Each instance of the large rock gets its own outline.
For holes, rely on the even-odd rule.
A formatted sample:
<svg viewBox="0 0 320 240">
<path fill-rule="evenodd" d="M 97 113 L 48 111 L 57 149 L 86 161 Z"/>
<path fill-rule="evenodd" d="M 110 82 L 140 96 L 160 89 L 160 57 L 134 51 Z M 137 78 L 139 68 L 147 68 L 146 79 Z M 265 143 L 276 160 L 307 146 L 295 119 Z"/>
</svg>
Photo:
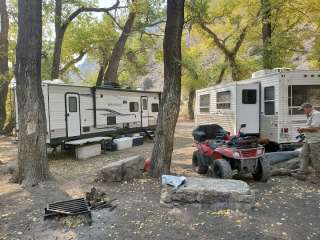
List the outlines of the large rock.
<svg viewBox="0 0 320 240">
<path fill-rule="evenodd" d="M 100 172 L 99 176 L 103 181 L 110 182 L 117 182 L 125 180 L 129 180 L 142 176 L 144 168 L 145 161 L 144 157 L 140 156 L 132 156 L 134 157 L 127 158 L 119 161 L 113 162 L 104 167 Z"/>
<path fill-rule="evenodd" d="M 207 178 L 188 177 L 186 180 L 185 185 L 180 187 L 176 190 L 169 186 L 163 185 L 161 193 L 161 202 L 166 204 L 185 203 L 192 203 L 205 205 L 209 205 L 215 209 L 232 209 L 247 210 L 251 209 L 254 205 L 255 200 L 254 193 L 250 189 L 247 183 L 237 180 L 230 180 Z"/>
</svg>

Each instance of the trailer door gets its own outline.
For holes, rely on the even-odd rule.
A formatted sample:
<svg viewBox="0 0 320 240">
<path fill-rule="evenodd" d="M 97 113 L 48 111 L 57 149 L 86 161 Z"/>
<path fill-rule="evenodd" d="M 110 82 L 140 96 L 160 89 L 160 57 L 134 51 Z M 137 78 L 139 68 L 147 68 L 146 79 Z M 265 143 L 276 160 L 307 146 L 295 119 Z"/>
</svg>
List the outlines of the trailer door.
<svg viewBox="0 0 320 240">
<path fill-rule="evenodd" d="M 66 123 L 67 133 L 67 137 L 71 137 L 80 136 L 80 128 L 81 130 L 80 121 L 80 112 L 79 95 L 75 93 L 67 93 L 66 96 Z"/>
<path fill-rule="evenodd" d="M 259 134 L 260 126 L 260 119 L 259 115 L 260 109 L 260 104 L 259 83 L 253 83 L 251 84 L 241 84 L 237 85 L 237 113 L 236 122 L 237 130 L 239 129 L 241 124 L 246 124 L 246 128 L 242 130 L 244 133 L 253 134 Z"/>
<path fill-rule="evenodd" d="M 148 102 L 148 97 L 144 96 L 142 96 L 141 99 L 141 127 L 148 127 L 149 125 L 149 119 Z"/>
</svg>

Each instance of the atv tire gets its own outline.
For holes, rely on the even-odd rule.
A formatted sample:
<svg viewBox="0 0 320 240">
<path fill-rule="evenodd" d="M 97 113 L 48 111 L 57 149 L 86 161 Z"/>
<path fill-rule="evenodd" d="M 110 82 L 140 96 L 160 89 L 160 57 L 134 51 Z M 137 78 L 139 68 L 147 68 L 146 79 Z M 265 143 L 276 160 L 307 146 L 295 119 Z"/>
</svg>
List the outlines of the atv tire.
<svg viewBox="0 0 320 240">
<path fill-rule="evenodd" d="M 255 181 L 266 182 L 270 179 L 271 174 L 271 170 L 270 163 L 264 158 L 260 158 L 258 161 L 257 167 L 255 173 L 252 174 Z"/>
<path fill-rule="evenodd" d="M 224 179 L 232 179 L 233 175 L 233 173 L 231 167 L 231 166 L 227 160 L 223 159 L 216 159 L 218 160 L 214 160 L 212 164 L 211 163 L 212 168 L 210 172 L 211 172 L 212 176 L 217 178 Z"/>
<path fill-rule="evenodd" d="M 200 158 L 205 156 L 201 156 L 198 150 L 193 152 L 192 161 L 192 166 L 194 171 L 200 174 L 206 174 L 208 171 L 208 166 L 204 165 L 203 164 Z"/>
</svg>

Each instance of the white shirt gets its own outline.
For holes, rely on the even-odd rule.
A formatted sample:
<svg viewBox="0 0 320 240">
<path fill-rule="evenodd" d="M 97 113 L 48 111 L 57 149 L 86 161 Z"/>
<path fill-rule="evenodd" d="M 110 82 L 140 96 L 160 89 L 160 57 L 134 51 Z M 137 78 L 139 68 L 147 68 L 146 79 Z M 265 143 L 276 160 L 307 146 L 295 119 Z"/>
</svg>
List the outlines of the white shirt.
<svg viewBox="0 0 320 240">
<path fill-rule="evenodd" d="M 304 134 L 306 138 L 306 142 L 309 143 L 320 143 L 320 112 L 315 110 L 313 110 L 307 118 L 307 124 L 306 122 L 307 127 L 319 128 L 319 131 L 317 132 L 305 132 Z"/>
</svg>

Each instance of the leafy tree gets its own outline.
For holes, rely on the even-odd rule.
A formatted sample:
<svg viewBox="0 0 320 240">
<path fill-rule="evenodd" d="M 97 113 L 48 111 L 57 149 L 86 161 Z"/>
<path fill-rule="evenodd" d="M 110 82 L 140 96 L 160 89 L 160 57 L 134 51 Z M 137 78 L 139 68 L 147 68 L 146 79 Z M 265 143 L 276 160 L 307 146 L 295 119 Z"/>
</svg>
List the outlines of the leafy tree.
<svg viewBox="0 0 320 240">
<path fill-rule="evenodd" d="M 112 55 L 108 61 L 108 66 L 106 70 L 103 78 L 104 80 L 104 84 L 116 84 L 118 81 L 118 72 L 121 58 L 125 51 L 125 46 L 130 34 L 132 35 L 135 32 L 140 32 L 141 35 L 140 40 L 141 42 L 143 34 L 149 34 L 146 30 L 146 28 L 155 26 L 163 22 L 162 17 L 163 13 L 161 7 L 162 1 L 149 0 L 135 1 L 131 0 L 131 4 L 128 16 L 123 27 L 118 22 L 117 26 L 122 30 L 121 34 L 112 51 Z M 103 70 L 102 68 L 99 70 Z"/>
<path fill-rule="evenodd" d="M 223 54 L 231 69 L 231 74 L 234 81 L 240 80 L 242 76 L 237 61 L 237 56 L 248 32 L 254 23 L 256 22 L 259 15 L 259 11 L 253 3 L 249 5 L 240 0 L 236 0 L 226 1 L 222 0 L 213 2 L 198 0 L 192 2 L 189 6 L 190 17 L 191 21 L 198 25 L 213 41 L 214 43 Z"/>
<path fill-rule="evenodd" d="M 119 0 L 112 6 L 108 8 L 102 8 L 90 6 L 91 4 L 95 4 L 91 1 L 81 1 L 83 0 L 76 1 L 71 1 L 69 5 L 68 2 L 64 5 L 62 0 L 55 0 L 55 14 L 54 18 L 55 32 L 56 33 L 52 65 L 51 79 L 59 78 L 60 68 L 61 52 L 64 36 L 67 29 L 71 22 L 79 15 L 84 12 L 102 12 L 110 14 L 110 11 L 117 9 L 120 3 Z M 62 11 L 65 10 L 65 13 Z"/>
</svg>

